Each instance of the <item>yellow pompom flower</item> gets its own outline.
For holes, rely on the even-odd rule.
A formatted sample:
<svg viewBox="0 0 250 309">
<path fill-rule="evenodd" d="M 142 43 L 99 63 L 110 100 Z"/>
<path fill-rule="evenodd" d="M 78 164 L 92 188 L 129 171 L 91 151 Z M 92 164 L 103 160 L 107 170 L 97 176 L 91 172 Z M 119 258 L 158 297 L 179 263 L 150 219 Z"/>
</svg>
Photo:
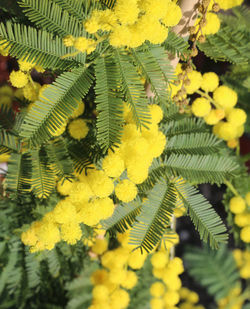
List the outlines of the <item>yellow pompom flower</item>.
<svg viewBox="0 0 250 309">
<path fill-rule="evenodd" d="M 89 170 L 87 180 L 88 178 L 88 182 L 94 194 L 95 195 L 102 198 L 107 197 L 113 192 L 114 186 L 113 182 L 103 171 L 99 170 Z"/>
<path fill-rule="evenodd" d="M 108 248 L 108 243 L 106 239 L 105 238 L 101 239 L 97 238 L 95 241 L 94 245 L 91 247 L 91 251 L 99 255 L 103 254 Z"/>
<path fill-rule="evenodd" d="M 180 297 L 178 292 L 174 291 L 167 291 L 164 296 L 164 299 L 165 305 L 169 306 L 173 306 L 177 304 L 179 301 Z"/>
<path fill-rule="evenodd" d="M 235 130 L 235 129 L 234 125 L 228 122 L 222 122 L 222 124 L 220 125 L 218 134 L 220 138 L 225 139 L 223 140 L 228 141 L 235 138 L 237 133 Z"/>
<path fill-rule="evenodd" d="M 73 119 L 78 117 L 82 115 L 84 113 L 85 107 L 84 102 L 83 104 L 82 100 L 78 101 L 77 102 L 77 108 L 76 108 L 71 116 L 72 119 L 73 117 Z"/>
<path fill-rule="evenodd" d="M 107 287 L 105 285 L 99 284 L 95 286 L 94 287 L 92 291 L 93 298 L 99 300 L 103 300 L 101 301 L 108 299 L 109 295 L 109 291 Z"/>
<path fill-rule="evenodd" d="M 112 199 L 108 197 L 106 197 L 99 200 L 101 204 L 101 209 L 100 211 L 101 219 L 106 219 L 110 217 L 113 213 L 115 208 L 115 206 Z"/>
<path fill-rule="evenodd" d="M 216 103 L 225 109 L 227 108 L 231 108 L 236 105 L 238 97 L 237 98 L 237 94 L 235 91 L 228 87 L 223 85 L 224 86 L 219 86 L 214 92 L 213 97 Z"/>
<path fill-rule="evenodd" d="M 87 52 L 87 54 L 89 54 L 93 51 L 94 51 L 96 47 L 96 43 L 95 40 L 91 39 L 87 39 L 86 37 L 79 37 L 74 40 L 74 46 L 78 51 L 83 52 Z"/>
<path fill-rule="evenodd" d="M 246 204 L 244 199 L 243 198 L 239 196 L 234 196 L 236 197 L 231 198 L 229 204 L 230 211 L 235 214 L 239 214 L 243 212 L 246 208 Z"/>
<path fill-rule="evenodd" d="M 188 301 L 193 304 L 196 304 L 199 300 L 199 296 L 196 292 L 192 291 L 191 291 L 188 296 L 187 298 L 187 302 Z"/>
<path fill-rule="evenodd" d="M 193 101 L 191 109 L 193 114 L 198 117 L 203 117 L 209 114 L 209 113 L 211 109 L 211 105 L 210 102 L 205 98 L 201 97 L 199 98 L 198 98 Z"/>
<path fill-rule="evenodd" d="M 190 84 L 185 86 L 185 88 L 188 94 L 192 94 L 197 91 L 200 87 L 202 82 L 202 76 L 200 72 L 193 70 L 193 71 L 187 74 L 188 79 L 190 80 Z"/>
<path fill-rule="evenodd" d="M 84 202 L 87 202 L 94 194 L 91 189 L 86 179 L 83 178 L 83 176 L 81 176 L 80 182 L 76 182 L 72 188 L 70 195 L 68 199 L 73 203 L 76 204 Z"/>
<path fill-rule="evenodd" d="M 132 182 L 136 184 L 140 184 L 147 179 L 148 175 L 148 167 L 143 164 L 143 162 L 139 162 L 139 160 L 137 165 L 134 163 L 128 163 L 127 168 L 127 173 L 128 177 Z"/>
<path fill-rule="evenodd" d="M 61 237 L 60 236 L 60 232 L 56 224 L 52 223 L 44 222 L 42 220 L 41 228 L 40 226 L 38 237 L 40 242 L 44 244 L 46 249 L 50 250 L 54 248 L 55 244 L 60 241 Z"/>
<path fill-rule="evenodd" d="M 103 269 L 99 269 L 95 271 L 91 274 L 91 282 L 93 285 L 104 284 L 107 282 L 108 278 L 108 274 L 107 270 Z"/>
<path fill-rule="evenodd" d="M 81 239 L 82 233 L 80 225 L 74 222 L 70 222 L 72 223 L 62 224 L 61 227 L 61 238 L 69 244 L 73 245 L 74 243 L 75 245 L 77 241 Z"/>
<path fill-rule="evenodd" d="M 140 250 L 135 250 L 130 253 L 128 261 L 128 266 L 129 266 L 134 269 L 139 269 L 143 267 L 145 260 L 147 256 L 148 255 L 144 253 L 142 254 Z"/>
<path fill-rule="evenodd" d="M 150 308 L 153 309 L 164 309 L 164 303 L 163 299 L 159 298 L 152 298 L 150 301 Z"/>
<path fill-rule="evenodd" d="M 236 148 L 238 146 L 239 142 L 237 139 L 232 139 L 228 141 L 227 142 L 227 146 L 232 149 Z"/>
<path fill-rule="evenodd" d="M 232 109 L 231 109 L 227 116 L 227 120 L 232 123 L 236 126 L 238 126 L 242 125 L 246 122 L 247 116 L 246 112 L 242 109 L 238 108 L 234 108 Z"/>
<path fill-rule="evenodd" d="M 130 300 L 129 293 L 122 289 L 117 288 L 111 295 L 110 302 L 111 308 L 116 308 L 123 309 L 127 308 L 128 305 Z"/>
<path fill-rule="evenodd" d="M 126 270 L 117 268 L 113 268 L 112 270 L 111 268 L 109 275 L 109 279 L 111 283 L 119 285 L 123 283 L 125 281 L 127 273 L 126 274 Z"/>
<path fill-rule="evenodd" d="M 247 192 L 246 197 L 245 195 L 245 200 L 248 206 L 250 206 L 250 192 Z"/>
<path fill-rule="evenodd" d="M 249 222 L 250 218 L 250 215 L 246 213 L 242 212 L 243 213 L 236 214 L 234 218 L 234 222 L 235 222 L 237 226 L 241 227 L 245 227 L 245 226 L 249 225 L 250 221 Z"/>
<path fill-rule="evenodd" d="M 70 194 L 71 191 L 73 186 L 73 181 L 69 181 L 68 179 L 62 178 L 57 184 L 57 190 L 60 194 L 65 196 Z"/>
<path fill-rule="evenodd" d="M 243 0 L 217 0 L 216 2 L 218 3 L 221 9 L 226 10 L 227 10 L 235 6 L 241 5 L 243 2 Z"/>
<path fill-rule="evenodd" d="M 71 121 L 68 127 L 69 132 L 71 136 L 75 139 L 79 139 L 78 140 L 82 139 L 86 137 L 89 131 L 88 125 L 87 124 L 85 120 L 81 119 L 76 119 L 72 121 Z"/>
<path fill-rule="evenodd" d="M 21 71 L 12 71 L 10 74 L 9 78 L 12 85 L 17 88 L 22 88 L 28 84 L 28 78 L 27 74 Z"/>
<path fill-rule="evenodd" d="M 240 237 L 242 241 L 246 243 L 250 243 L 250 225 L 248 226 L 247 226 L 243 228 L 242 229 L 240 233 Z"/>
<path fill-rule="evenodd" d="M 206 16 L 206 21 L 207 21 L 204 27 L 202 27 L 202 33 L 205 35 L 209 35 L 214 34 L 218 32 L 220 28 L 220 20 L 216 14 L 209 12 Z"/>
<path fill-rule="evenodd" d="M 72 35 L 69 35 L 63 38 L 63 44 L 67 47 L 72 47 L 74 45 L 75 39 Z"/>
<path fill-rule="evenodd" d="M 204 74 L 203 74 L 202 78 L 201 89 L 202 89 L 207 92 L 213 92 L 219 85 L 219 78 L 217 74 L 213 72 L 209 72 Z"/>
<path fill-rule="evenodd" d="M 30 246 L 34 246 L 38 240 L 38 238 L 35 232 L 35 230 L 36 229 L 32 228 L 32 224 L 31 227 L 26 231 L 21 234 L 21 241 L 26 245 Z"/>
<path fill-rule="evenodd" d="M 124 281 L 121 284 L 122 287 L 128 290 L 129 290 L 135 287 L 138 281 L 138 278 L 135 272 L 133 271 L 127 271 L 126 273 L 126 277 Z"/>
<path fill-rule="evenodd" d="M 166 1 L 167 3 L 167 9 L 168 10 L 164 11 L 164 15 L 162 19 L 162 22 L 166 25 L 164 26 L 172 27 L 178 24 L 182 17 L 182 12 L 179 6 L 175 3 L 171 1 Z"/>
<path fill-rule="evenodd" d="M 122 24 L 132 24 L 136 22 L 140 11 L 137 4 L 137 0 L 117 0 L 114 7 L 114 13 L 121 23 Z"/>
<path fill-rule="evenodd" d="M 214 125 L 218 123 L 221 119 L 223 119 L 225 115 L 225 111 L 222 109 L 212 109 L 209 113 L 209 114 L 204 117 L 205 122 L 210 125 Z"/>
<path fill-rule="evenodd" d="M 151 259 L 151 264 L 152 264 L 154 268 L 163 268 L 167 265 L 168 261 L 168 257 L 166 253 L 166 252 L 159 251 L 155 253 L 154 253 Z"/>
<path fill-rule="evenodd" d="M 163 112 L 160 106 L 155 104 L 151 104 L 153 105 L 149 105 L 149 109 L 151 117 L 151 122 L 157 124 L 162 120 L 163 116 Z"/>
<path fill-rule="evenodd" d="M 170 269 L 175 273 L 179 275 L 180 274 L 184 272 L 183 261 L 178 257 L 173 258 L 175 259 L 170 260 L 169 264 L 168 265 L 169 269 Z"/>
<path fill-rule="evenodd" d="M 115 193 L 119 200 L 120 200 L 123 202 L 127 203 L 131 201 L 136 197 L 137 193 L 137 188 L 135 184 L 129 180 L 128 179 L 124 179 L 126 180 L 122 180 L 120 183 L 119 182 L 115 188 Z"/>
<path fill-rule="evenodd" d="M 110 151 L 108 155 L 103 159 L 102 163 L 102 167 L 107 176 L 112 177 L 119 177 L 125 169 L 124 161 L 118 153 L 114 153 Z"/>
<path fill-rule="evenodd" d="M 68 201 L 66 200 L 61 200 L 56 206 L 52 212 L 54 216 L 56 222 L 60 224 L 66 224 L 76 220 L 76 211 L 75 206 Z"/>
<path fill-rule="evenodd" d="M 163 283 L 158 281 L 158 282 L 153 283 L 150 288 L 150 294 L 155 297 L 159 297 L 163 296 L 163 295 L 165 291 L 165 287 Z"/>
<path fill-rule="evenodd" d="M 159 21 L 155 20 L 157 21 L 151 21 L 151 23 L 147 26 L 151 28 L 148 28 L 147 36 L 146 39 L 150 41 L 153 44 L 160 44 L 164 42 L 167 39 L 168 35 L 168 29 L 162 25 Z"/>
</svg>

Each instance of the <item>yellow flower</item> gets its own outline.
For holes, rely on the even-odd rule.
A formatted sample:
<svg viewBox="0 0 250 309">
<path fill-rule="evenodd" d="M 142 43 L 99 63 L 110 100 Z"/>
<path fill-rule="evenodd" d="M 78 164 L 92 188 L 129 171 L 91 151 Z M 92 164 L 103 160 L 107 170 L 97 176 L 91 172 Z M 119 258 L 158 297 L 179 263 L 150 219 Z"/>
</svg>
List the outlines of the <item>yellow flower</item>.
<svg viewBox="0 0 250 309">
<path fill-rule="evenodd" d="M 168 257 L 166 253 L 166 252 L 159 251 L 155 253 L 154 253 L 151 259 L 151 264 L 152 264 L 154 268 L 163 268 L 167 265 L 168 261 Z"/>
<path fill-rule="evenodd" d="M 69 132 L 71 136 L 75 139 L 79 139 L 78 140 L 82 139 L 86 137 L 89 131 L 88 125 L 87 124 L 85 120 L 78 118 L 80 119 L 76 119 L 72 121 L 71 121 L 68 127 Z"/>
<path fill-rule="evenodd" d="M 28 84 L 28 78 L 27 74 L 21 71 L 12 71 L 10 74 L 9 78 L 12 85 L 17 88 L 22 88 Z"/>
<path fill-rule="evenodd" d="M 136 185 L 127 179 L 126 179 L 117 184 L 117 185 L 115 188 L 115 193 L 118 198 L 119 199 L 124 202 L 127 203 L 131 201 L 136 197 L 137 193 L 137 189 Z"/>
<path fill-rule="evenodd" d="M 232 108 L 234 109 L 231 109 L 227 116 L 227 120 L 232 123 L 236 126 L 238 126 L 243 125 L 246 121 L 247 117 L 246 112 L 242 109 L 236 108 Z"/>
<path fill-rule="evenodd" d="M 126 273 L 126 277 L 124 281 L 121 284 L 122 287 L 129 290 L 133 288 L 137 283 L 138 282 L 138 278 L 135 272 L 133 271 L 127 271 Z"/>
<path fill-rule="evenodd" d="M 250 243 L 250 225 L 248 226 L 247 226 L 243 228 L 242 229 L 240 233 L 240 237 L 242 241 L 246 243 Z"/>
<path fill-rule="evenodd" d="M 187 74 L 188 79 L 190 80 L 190 84 L 186 86 L 185 87 L 188 94 L 192 94 L 197 91 L 200 87 L 202 83 L 202 76 L 200 72 L 193 70 L 193 71 Z"/>
<path fill-rule="evenodd" d="M 219 78 L 217 74 L 213 72 L 209 72 L 204 74 L 203 73 L 201 87 L 204 91 L 209 92 L 213 92 L 219 85 Z"/>
<path fill-rule="evenodd" d="M 165 25 L 166 26 L 170 27 L 174 26 L 178 24 L 182 17 L 182 12 L 179 6 L 175 3 L 171 1 L 166 1 L 167 5 L 167 9 L 166 11 L 162 11 L 164 12 L 164 17 L 163 15 L 162 21 Z"/>
<path fill-rule="evenodd" d="M 63 38 L 63 43 L 66 47 L 70 47 L 74 45 L 75 39 L 72 35 L 69 35 Z"/>
<path fill-rule="evenodd" d="M 118 153 L 113 153 L 111 150 L 108 155 L 103 159 L 102 163 L 102 167 L 107 176 L 112 177 L 119 177 L 125 169 L 124 161 Z"/>
<path fill-rule="evenodd" d="M 223 108 L 225 109 L 227 108 L 231 108 L 236 105 L 237 101 L 237 94 L 235 91 L 228 87 L 223 85 L 224 86 L 220 86 L 215 90 L 213 95 L 215 102 Z"/>
<path fill-rule="evenodd" d="M 71 191 L 73 186 L 73 181 L 70 181 L 64 178 L 62 178 L 57 184 L 57 190 L 61 195 L 65 195 L 65 196 L 70 194 Z"/>
<path fill-rule="evenodd" d="M 95 286 L 94 287 L 92 291 L 93 298 L 99 300 L 107 300 L 109 296 L 109 292 L 107 287 L 104 285 L 99 284 Z"/>
<path fill-rule="evenodd" d="M 150 294 L 155 297 L 159 297 L 163 296 L 163 295 L 165 291 L 165 287 L 163 283 L 158 281 L 158 282 L 153 283 L 150 288 Z"/>
<path fill-rule="evenodd" d="M 192 112 L 193 114 L 198 117 L 203 117 L 209 114 L 209 113 L 211 109 L 211 105 L 209 101 L 205 98 L 202 97 L 195 99 L 193 103 L 192 104 L 192 108 L 191 106 Z"/>
<path fill-rule="evenodd" d="M 72 223 L 69 223 L 61 225 L 61 236 L 63 240 L 72 245 L 75 244 L 76 244 L 77 241 L 81 239 L 82 233 L 80 226 L 80 225 L 74 222 L 70 222 Z"/>
<path fill-rule="evenodd" d="M 207 21 L 205 26 L 203 27 L 202 28 L 202 33 L 205 35 L 209 35 L 214 34 L 218 32 L 220 28 L 220 20 L 216 14 L 209 12 L 206 16 L 206 21 Z"/>
<path fill-rule="evenodd" d="M 230 211 L 235 214 L 239 214 L 243 212 L 246 208 L 246 204 L 244 199 L 243 198 L 239 196 L 234 196 L 236 197 L 231 198 L 229 204 Z"/>
<path fill-rule="evenodd" d="M 157 124 L 162 120 L 163 116 L 163 112 L 160 106 L 155 104 L 151 104 L 153 105 L 149 105 L 149 109 L 151 117 L 151 122 Z"/>
<path fill-rule="evenodd" d="M 223 140 L 228 141 L 235 138 L 237 133 L 237 131 L 235 129 L 234 125 L 228 122 L 222 122 L 219 128 L 218 134 L 220 138 L 225 139 Z"/>
<path fill-rule="evenodd" d="M 97 238 L 95 241 L 94 245 L 91 247 L 91 251 L 99 255 L 103 254 L 108 248 L 108 243 L 106 239 L 105 238 L 101 239 Z"/>
</svg>

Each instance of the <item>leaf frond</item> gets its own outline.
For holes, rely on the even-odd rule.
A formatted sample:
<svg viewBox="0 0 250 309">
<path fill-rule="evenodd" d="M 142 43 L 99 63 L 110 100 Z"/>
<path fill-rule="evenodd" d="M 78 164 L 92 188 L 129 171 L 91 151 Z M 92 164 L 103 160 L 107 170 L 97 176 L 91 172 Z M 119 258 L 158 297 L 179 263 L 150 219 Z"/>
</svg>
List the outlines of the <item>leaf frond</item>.
<svg viewBox="0 0 250 309">
<path fill-rule="evenodd" d="M 38 145 L 52 137 L 55 132 L 64 125 L 77 106 L 77 102 L 86 95 L 92 83 L 92 76 L 87 69 L 80 68 L 69 72 L 65 72 L 58 77 L 53 84 L 46 88 L 41 97 L 34 104 L 24 119 L 20 129 L 20 135 L 29 139 L 33 145 Z"/>
<path fill-rule="evenodd" d="M 156 184 L 148 196 L 148 199 L 142 206 L 140 214 L 136 218 L 136 220 L 132 226 L 130 233 L 129 243 L 148 252 L 154 249 L 161 239 L 170 223 L 170 219 L 174 209 L 176 200 L 175 195 L 174 187 L 172 183 L 167 184 Z"/>
<path fill-rule="evenodd" d="M 218 248 L 219 243 L 223 243 L 227 242 L 228 236 L 226 232 L 226 228 L 221 219 L 214 210 L 211 204 L 205 199 L 203 195 L 199 194 L 198 190 L 186 183 L 182 178 L 176 179 L 175 186 L 176 191 L 179 197 L 182 201 L 187 209 L 187 212 L 199 233 L 200 237 L 204 242 L 208 242 L 212 248 Z"/>
</svg>

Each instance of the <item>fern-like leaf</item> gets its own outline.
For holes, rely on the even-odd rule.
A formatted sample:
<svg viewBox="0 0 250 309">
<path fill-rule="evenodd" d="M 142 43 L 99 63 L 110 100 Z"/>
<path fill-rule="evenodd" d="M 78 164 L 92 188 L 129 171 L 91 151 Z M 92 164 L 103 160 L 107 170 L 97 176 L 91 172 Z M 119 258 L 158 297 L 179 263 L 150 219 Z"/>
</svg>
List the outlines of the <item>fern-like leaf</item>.
<svg viewBox="0 0 250 309">
<path fill-rule="evenodd" d="M 136 222 L 132 225 L 129 243 L 146 251 L 150 252 L 160 241 L 169 224 L 172 213 L 175 206 L 175 194 L 173 184 L 169 183 L 170 184 L 156 184 L 152 191 L 148 194 L 148 200 L 142 205 L 141 212 L 136 218 Z"/>
<path fill-rule="evenodd" d="M 236 30 L 235 31 L 233 27 L 223 26 L 218 33 L 206 37 L 206 43 L 199 43 L 199 47 L 208 57 L 213 59 L 216 61 L 227 61 L 238 64 L 249 62 L 250 58 L 250 33 L 247 33 Z"/>
<path fill-rule="evenodd" d="M 0 35 L 2 38 L 1 45 L 7 43 L 6 47 L 8 46 L 10 47 L 9 54 L 20 59 L 20 58 L 35 62 L 38 65 L 40 65 L 44 68 L 67 70 L 72 68 L 78 66 L 78 61 L 84 63 L 85 63 L 85 58 L 83 53 L 79 54 L 75 59 L 77 60 L 69 59 L 61 59 L 62 56 L 73 51 L 73 48 L 66 48 L 63 43 L 61 38 L 45 31 L 43 30 L 38 30 L 29 26 L 22 25 L 8 21 L 7 20 L 6 25 L 4 23 L 0 23 Z"/>
<path fill-rule="evenodd" d="M 105 220 L 101 221 L 102 227 L 109 232 L 109 233 L 114 234 L 117 232 L 123 233 L 124 232 L 130 227 L 131 227 L 135 220 L 136 216 L 138 216 L 140 212 L 141 208 L 141 202 L 139 199 L 135 201 L 127 204 L 123 204 L 123 205 L 119 204 L 115 209 L 113 215 L 109 218 Z"/>
<path fill-rule="evenodd" d="M 105 150 L 111 147 L 112 145 L 119 144 L 121 138 L 123 119 L 123 103 L 118 91 L 116 91 L 119 87 L 119 70 L 114 62 L 113 62 L 111 57 L 99 57 L 96 62 L 95 72 L 96 78 L 96 88 L 95 86 L 96 97 L 97 111 L 99 112 L 97 120 L 97 139 L 99 144 Z"/>
<path fill-rule="evenodd" d="M 92 77 L 87 69 L 80 68 L 70 72 L 66 72 L 59 76 L 53 84 L 46 88 L 41 97 L 34 104 L 24 119 L 21 129 L 20 135 L 29 138 L 33 145 L 38 145 L 52 137 L 54 132 L 59 128 L 65 124 L 71 114 L 73 113 L 77 106 L 76 100 L 79 100 L 87 94 L 92 82 Z"/>
<path fill-rule="evenodd" d="M 217 301 L 229 295 L 233 288 L 239 285 L 240 277 L 232 252 L 227 249 L 225 245 L 217 251 L 213 251 L 206 247 L 201 249 L 193 247 L 189 248 L 184 256 L 184 260 L 187 264 L 187 268 L 190 275 L 194 277 L 194 279 L 204 287 L 207 288 L 209 294 L 215 297 Z"/>
<path fill-rule="evenodd" d="M 53 172 L 54 174 L 59 176 L 60 177 L 69 177 L 73 175 L 73 163 L 69 155 L 66 145 L 65 140 L 61 139 L 58 138 L 49 142 L 46 146 L 46 151 L 48 156 L 48 160 L 50 164 L 50 168 Z"/>
<path fill-rule="evenodd" d="M 21 141 L 18 137 L 13 134 L 12 135 L 9 131 L 5 130 L 1 129 L 3 130 L 0 130 L 0 145 L 3 146 L 9 150 L 16 151 L 16 152 L 20 152 L 21 148 Z"/>
<path fill-rule="evenodd" d="M 187 209 L 187 212 L 199 233 L 202 240 L 209 243 L 212 248 L 218 248 L 219 243 L 222 243 L 227 241 L 228 236 L 226 232 L 226 228 L 221 219 L 214 210 L 212 206 L 203 196 L 204 195 L 199 194 L 198 190 L 191 186 L 181 178 L 176 180 L 175 185 L 176 192 L 177 192 L 179 197 L 182 201 Z"/>
<path fill-rule="evenodd" d="M 137 74 L 136 67 L 131 64 L 130 59 L 125 53 L 118 51 L 120 50 L 115 50 L 115 58 L 117 63 L 120 70 L 120 74 L 122 82 L 123 91 L 125 96 L 126 101 L 127 101 L 131 111 L 132 111 L 133 117 L 138 127 L 141 127 L 141 125 L 145 125 L 150 119 L 149 113 L 146 96 L 144 89 Z"/>
<path fill-rule="evenodd" d="M 144 47 L 140 47 L 142 48 L 132 49 L 132 54 L 135 61 L 140 69 L 142 73 L 150 84 L 151 88 L 156 95 L 156 96 L 160 103 L 166 104 L 166 103 L 168 99 L 167 87 L 167 83 L 163 72 L 161 72 L 161 69 L 157 61 L 153 56 L 149 49 Z M 161 47 L 157 46 L 155 47 L 151 47 L 151 49 L 161 49 Z"/>
<path fill-rule="evenodd" d="M 177 56 L 180 57 L 180 55 L 184 55 L 183 54 L 188 52 L 189 46 L 188 42 L 180 36 L 177 35 L 177 34 L 170 30 L 167 38 L 163 44 L 164 48 L 172 54 Z"/>
<path fill-rule="evenodd" d="M 20 193 L 20 194 L 30 192 L 31 186 L 31 174 L 32 164 L 31 157 L 29 153 L 25 154 L 12 153 L 8 163 L 8 171 L 5 184 L 7 191 L 9 191 L 16 195 Z"/>
<path fill-rule="evenodd" d="M 34 288 L 38 286 L 39 286 L 41 279 L 41 272 L 40 263 L 36 255 L 37 254 L 31 253 L 28 250 L 28 248 L 25 253 L 25 265 L 29 288 Z"/>
<path fill-rule="evenodd" d="M 31 152 L 32 160 L 32 190 L 36 197 L 41 198 L 46 198 L 54 191 L 55 183 L 55 176 L 49 167 L 47 163 L 47 158 L 43 152 L 42 154 L 42 150 L 38 151 L 35 150 Z"/>
<path fill-rule="evenodd" d="M 220 156 L 216 155 L 195 155 L 185 154 L 187 155 L 179 154 L 172 154 L 164 160 L 164 164 L 166 171 L 170 175 L 181 176 L 193 183 L 199 184 L 208 182 L 213 184 L 214 183 L 219 184 L 223 183 L 224 179 L 234 175 L 238 169 L 238 165 L 234 160 L 229 157 Z"/>
<path fill-rule="evenodd" d="M 52 1 L 56 3 L 59 5 L 71 15 L 78 19 L 80 21 L 82 21 L 86 16 L 84 15 L 83 4 L 87 4 L 85 0 L 54 0 Z"/>
<path fill-rule="evenodd" d="M 62 9 L 59 5 L 50 0 L 45 0 L 41 1 L 37 0 L 20 0 L 19 4 L 23 9 L 23 11 L 27 17 L 39 27 L 52 33 L 61 36 L 71 35 L 77 37 L 84 34 L 84 29 L 81 23 L 67 12 Z"/>
<path fill-rule="evenodd" d="M 169 139 L 168 138 L 167 146 L 165 152 L 166 154 L 170 153 L 185 154 L 202 154 L 206 155 L 216 153 L 220 148 L 222 141 L 223 140 L 218 139 L 215 135 L 208 133 L 190 133 L 192 134 L 188 134 L 176 135 Z"/>
</svg>

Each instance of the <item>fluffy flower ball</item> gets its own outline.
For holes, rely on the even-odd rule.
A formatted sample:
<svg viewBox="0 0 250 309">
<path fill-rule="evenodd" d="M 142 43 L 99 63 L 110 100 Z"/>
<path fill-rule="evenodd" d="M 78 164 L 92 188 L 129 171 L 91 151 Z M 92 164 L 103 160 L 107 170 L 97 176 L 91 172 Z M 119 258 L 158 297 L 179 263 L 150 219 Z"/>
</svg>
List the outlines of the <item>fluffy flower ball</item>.
<svg viewBox="0 0 250 309">
<path fill-rule="evenodd" d="M 240 237 L 242 240 L 243 241 L 246 243 L 250 243 L 250 226 L 247 226 L 243 228 L 240 233 Z"/>
<path fill-rule="evenodd" d="M 156 282 L 152 284 L 150 288 L 150 294 L 155 297 L 159 297 L 163 296 L 163 295 L 165 291 L 165 287 L 163 283 L 159 282 Z"/>
<path fill-rule="evenodd" d="M 246 206 L 245 200 L 241 197 L 240 196 L 236 196 L 232 198 L 229 203 L 229 207 L 231 212 L 235 214 L 237 214 L 241 213 L 245 210 Z"/>
<path fill-rule="evenodd" d="M 137 193 L 137 189 L 136 185 L 129 180 L 127 179 L 126 179 L 122 181 L 115 187 L 115 193 L 119 200 L 123 201 L 123 202 L 127 203 L 131 201 L 136 197 Z"/>
<path fill-rule="evenodd" d="M 71 192 L 73 185 L 73 181 L 70 181 L 66 179 L 61 179 L 57 184 L 57 191 L 62 195 L 69 195 L 70 191 Z"/>
<path fill-rule="evenodd" d="M 218 32 L 220 28 L 220 20 L 216 14 L 209 12 L 206 17 L 207 22 L 205 26 L 202 29 L 203 34 L 206 35 L 214 34 Z"/>
<path fill-rule="evenodd" d="M 213 72 L 209 72 L 207 73 L 206 73 L 202 76 L 202 80 L 201 87 L 204 91 L 209 92 L 213 92 L 219 85 L 219 79 L 218 75 Z"/>
<path fill-rule="evenodd" d="M 151 104 L 153 105 L 149 105 L 149 107 L 151 118 L 151 122 L 155 124 L 157 124 L 162 120 L 163 116 L 163 112 L 161 108 L 159 108 L 161 107 L 155 104 Z"/>
<path fill-rule="evenodd" d="M 17 88 L 23 88 L 28 82 L 28 75 L 21 71 L 12 71 L 10 74 L 9 78 L 12 85 Z"/>
<path fill-rule="evenodd" d="M 216 103 L 222 107 L 223 108 L 231 108 L 236 105 L 237 101 L 237 94 L 235 91 L 228 87 L 223 85 L 223 86 L 218 87 L 214 92 L 213 97 Z"/>
<path fill-rule="evenodd" d="M 154 253 L 151 259 L 151 264 L 152 264 L 154 268 L 163 268 L 167 265 L 168 261 L 168 258 L 165 252 L 159 251 L 155 253 Z"/>
<path fill-rule="evenodd" d="M 107 176 L 112 177 L 118 177 L 121 175 L 125 168 L 124 162 L 120 155 L 119 154 L 110 152 L 103 160 L 102 165 L 102 167 Z"/>
<path fill-rule="evenodd" d="M 227 116 L 227 120 L 232 123 L 236 126 L 238 126 L 242 125 L 246 122 L 247 116 L 246 112 L 242 109 L 238 108 L 234 108 L 232 109 L 231 109 Z"/>
<path fill-rule="evenodd" d="M 190 84 L 185 86 L 186 90 L 188 94 L 192 94 L 200 88 L 202 81 L 202 76 L 200 72 L 194 70 L 191 72 L 187 74 L 189 81 L 190 79 Z"/>
<path fill-rule="evenodd" d="M 78 139 L 78 140 L 82 139 L 86 137 L 89 131 L 89 129 L 85 120 L 81 119 L 76 119 L 69 123 L 68 129 L 70 134 L 74 139 Z"/>
<path fill-rule="evenodd" d="M 228 122 L 222 122 L 219 127 L 218 132 L 219 137 L 225 140 L 226 141 L 228 141 L 235 138 L 237 133 L 237 132 L 234 125 Z"/>
<path fill-rule="evenodd" d="M 167 11 L 163 18 L 162 17 L 162 21 L 165 25 L 166 26 L 170 27 L 174 26 L 178 24 L 182 17 L 182 12 L 179 6 L 175 3 L 171 1 L 170 0 L 167 4 Z"/>
<path fill-rule="evenodd" d="M 195 99 L 193 103 L 191 108 L 194 115 L 198 117 L 203 117 L 210 113 L 211 108 L 211 104 L 210 103 L 206 98 L 201 97 L 196 99 Z"/>
</svg>

